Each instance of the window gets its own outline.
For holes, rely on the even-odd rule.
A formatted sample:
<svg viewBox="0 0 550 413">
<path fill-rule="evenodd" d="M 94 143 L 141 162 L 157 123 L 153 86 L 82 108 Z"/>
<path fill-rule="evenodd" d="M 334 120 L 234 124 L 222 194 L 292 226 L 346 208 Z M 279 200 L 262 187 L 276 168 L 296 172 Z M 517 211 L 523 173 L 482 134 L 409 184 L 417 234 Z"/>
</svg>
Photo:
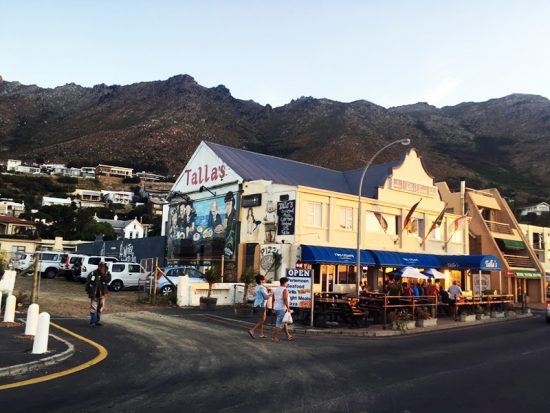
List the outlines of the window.
<svg viewBox="0 0 550 413">
<path fill-rule="evenodd" d="M 104 261 L 107 262 L 114 262 L 119 261 L 116 258 L 112 257 L 105 257 Z"/>
<path fill-rule="evenodd" d="M 456 243 L 462 243 L 463 234 L 462 230 L 458 230 L 452 235 L 451 242 Z"/>
<path fill-rule="evenodd" d="M 113 264 L 112 267 L 111 272 L 115 273 L 119 272 L 123 272 L 125 268 L 125 265 L 123 264 Z"/>
<path fill-rule="evenodd" d="M 90 257 L 88 261 L 88 264 L 91 265 L 99 265 L 100 261 L 101 263 L 101 258 L 99 257 Z"/>
<path fill-rule="evenodd" d="M 423 238 L 425 233 L 425 223 L 424 219 L 415 218 L 411 224 L 412 234 L 418 237 Z"/>
<path fill-rule="evenodd" d="M 307 202 L 307 221 L 308 225 L 312 226 L 321 227 L 322 225 L 322 204 L 317 202 Z"/>
<path fill-rule="evenodd" d="M 340 228 L 346 230 L 350 230 L 350 232 L 353 228 L 353 208 L 351 207 L 341 207 L 340 210 Z"/>
<path fill-rule="evenodd" d="M 141 272 L 141 266 L 137 264 L 130 264 L 130 272 Z M 117 265 L 116 263 L 115 265 Z"/>
<path fill-rule="evenodd" d="M 50 254 L 46 253 L 41 255 L 41 260 L 44 261 L 59 261 L 59 255 L 57 254 Z"/>
<path fill-rule="evenodd" d="M 11 253 L 12 257 L 20 259 L 18 258 L 21 258 L 22 259 L 26 251 L 26 247 L 24 246 L 12 246 Z"/>
</svg>

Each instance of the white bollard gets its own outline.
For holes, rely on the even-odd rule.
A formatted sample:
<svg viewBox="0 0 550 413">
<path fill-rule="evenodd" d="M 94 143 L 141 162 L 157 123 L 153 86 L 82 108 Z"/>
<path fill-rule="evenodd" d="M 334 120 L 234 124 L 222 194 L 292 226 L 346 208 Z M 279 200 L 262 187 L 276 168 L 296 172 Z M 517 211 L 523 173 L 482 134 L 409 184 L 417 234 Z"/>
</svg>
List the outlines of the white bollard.
<svg viewBox="0 0 550 413">
<path fill-rule="evenodd" d="M 25 333 L 23 334 L 34 336 L 36 333 L 38 320 L 39 310 L 39 305 L 33 302 L 28 308 L 26 322 Z"/>
<path fill-rule="evenodd" d="M 0 292 L 0 313 L 1 315 L 2 302 L 3 294 L 1 290 Z"/>
<path fill-rule="evenodd" d="M 47 352 L 49 332 L 50 316 L 47 312 L 41 312 L 38 317 L 38 323 L 36 333 L 33 344 L 32 354 L 42 354 Z"/>
<path fill-rule="evenodd" d="M 6 301 L 6 303 L 4 315 L 4 322 L 14 322 L 15 315 L 16 301 L 16 297 L 13 295 L 9 295 Z"/>
</svg>

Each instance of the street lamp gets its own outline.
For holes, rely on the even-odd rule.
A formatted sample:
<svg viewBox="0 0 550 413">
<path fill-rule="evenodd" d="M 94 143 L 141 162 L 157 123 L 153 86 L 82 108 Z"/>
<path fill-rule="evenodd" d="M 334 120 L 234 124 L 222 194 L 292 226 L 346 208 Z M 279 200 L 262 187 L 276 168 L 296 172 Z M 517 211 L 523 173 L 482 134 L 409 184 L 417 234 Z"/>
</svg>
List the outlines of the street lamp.
<svg viewBox="0 0 550 413">
<path fill-rule="evenodd" d="M 383 147 L 374 154 L 368 162 L 362 173 L 360 180 L 358 192 L 358 209 L 357 232 L 357 254 L 356 283 L 356 291 L 358 298 L 360 294 L 360 285 L 361 263 L 360 253 L 361 245 L 361 221 L 362 213 L 361 209 L 362 205 L 362 192 L 363 182 L 366 175 L 368 169 L 371 165 L 375 158 L 382 152 L 386 149 L 393 145 L 398 144 L 405 146 L 410 146 L 411 140 L 407 138 L 403 139 L 400 139 L 392 142 Z"/>
</svg>

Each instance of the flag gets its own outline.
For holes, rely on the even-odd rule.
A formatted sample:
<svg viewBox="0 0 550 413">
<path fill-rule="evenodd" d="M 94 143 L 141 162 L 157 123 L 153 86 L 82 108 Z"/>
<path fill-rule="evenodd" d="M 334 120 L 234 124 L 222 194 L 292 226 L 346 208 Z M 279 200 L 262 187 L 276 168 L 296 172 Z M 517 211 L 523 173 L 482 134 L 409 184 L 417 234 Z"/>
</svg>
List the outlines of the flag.
<svg viewBox="0 0 550 413">
<path fill-rule="evenodd" d="M 429 230 L 426 234 L 423 240 L 423 242 L 424 242 L 433 230 L 440 227 L 444 218 L 445 213 L 447 205 L 446 203 L 443 209 L 438 216 L 433 222 Z"/>
<path fill-rule="evenodd" d="M 413 232 L 411 223 L 412 225 L 413 219 L 412 221 L 412 216 L 414 213 L 419 204 L 422 200 L 422 198 L 415 204 L 414 204 L 408 213 L 404 221 L 403 227 L 402 231 L 406 230 L 410 233 L 412 233 Z"/>
<path fill-rule="evenodd" d="M 374 213 L 380 225 L 384 232 L 387 232 L 388 227 L 388 223 L 387 222 L 383 216 L 382 213 L 378 212 L 376 212 Z"/>
<path fill-rule="evenodd" d="M 447 241 L 447 245 L 451 240 L 452 238 L 459 228 L 461 221 L 468 218 L 468 217 L 469 216 L 465 215 L 457 218 L 453 221 L 451 225 L 453 229 Z"/>
</svg>

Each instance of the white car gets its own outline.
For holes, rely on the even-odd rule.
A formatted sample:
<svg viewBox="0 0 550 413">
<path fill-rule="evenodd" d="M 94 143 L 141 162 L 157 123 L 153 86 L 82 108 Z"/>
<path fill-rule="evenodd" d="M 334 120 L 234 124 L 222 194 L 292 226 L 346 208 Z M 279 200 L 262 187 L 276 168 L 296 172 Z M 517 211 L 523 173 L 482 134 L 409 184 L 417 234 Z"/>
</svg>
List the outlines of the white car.
<svg viewBox="0 0 550 413">
<path fill-rule="evenodd" d="M 29 268 L 33 266 L 34 260 L 34 255 L 29 253 L 23 253 L 18 256 L 18 258 L 13 260 L 12 263 L 14 269 L 18 271 L 24 270 Z"/>
<path fill-rule="evenodd" d="M 96 256 L 84 256 L 80 265 L 80 272 L 79 274 L 75 272 L 74 277 L 82 281 L 85 281 L 90 273 L 98 268 L 99 263 L 102 262 L 108 263 L 111 262 L 118 262 L 118 259 L 116 257 Z"/>
<path fill-rule="evenodd" d="M 62 261 L 65 257 L 67 255 L 63 253 L 51 252 L 36 252 L 37 256 L 39 260 L 39 272 L 43 278 L 55 278 L 60 270 L 61 269 Z"/>
<path fill-rule="evenodd" d="M 111 274 L 111 280 L 108 287 L 114 292 L 120 291 L 124 288 L 133 287 L 138 287 L 140 279 L 146 278 L 146 271 L 140 264 L 124 262 L 107 262 L 107 266 L 108 270 Z"/>
<path fill-rule="evenodd" d="M 65 257 L 64 261 L 61 264 L 61 268 L 59 274 L 64 276 L 68 280 L 75 280 L 75 273 L 80 271 L 80 266 L 82 265 L 82 261 L 86 256 L 82 254 L 69 253 Z"/>
<path fill-rule="evenodd" d="M 163 271 L 166 276 L 162 275 L 159 275 L 158 278 L 157 290 L 159 294 L 164 295 L 169 295 L 175 291 L 177 287 L 179 280 L 179 276 L 183 276 L 187 275 L 189 278 L 189 282 L 205 282 L 207 281 L 203 278 L 203 274 L 195 268 L 187 266 L 180 267 L 169 267 L 163 268 Z M 170 281 L 165 278 L 168 277 Z M 176 287 L 175 289 L 174 284 Z"/>
</svg>

